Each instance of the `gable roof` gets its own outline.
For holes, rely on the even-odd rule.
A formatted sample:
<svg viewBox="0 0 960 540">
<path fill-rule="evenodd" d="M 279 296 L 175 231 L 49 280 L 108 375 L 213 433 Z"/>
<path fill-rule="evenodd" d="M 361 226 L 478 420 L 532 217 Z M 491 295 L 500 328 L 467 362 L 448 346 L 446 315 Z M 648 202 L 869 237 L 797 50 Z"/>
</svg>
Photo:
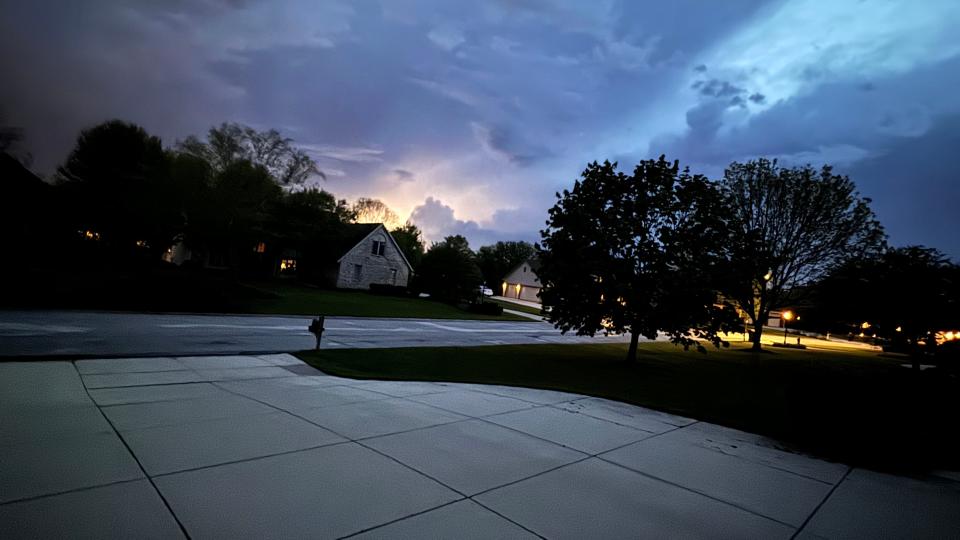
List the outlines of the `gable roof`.
<svg viewBox="0 0 960 540">
<path fill-rule="evenodd" d="M 525 265 L 530 268 L 530 273 L 527 275 L 522 275 L 522 279 L 519 280 L 520 284 L 526 286 L 531 286 L 540 287 L 539 277 L 537 275 L 537 271 L 540 267 L 540 263 L 538 259 L 534 258 L 530 258 L 519 263 L 503 276 L 505 277 L 501 278 L 505 281 Z"/>
<path fill-rule="evenodd" d="M 358 244 L 368 237 L 372 233 L 381 226 L 381 224 L 371 223 L 355 224 L 345 224 L 337 232 L 336 236 L 331 239 L 330 248 L 330 254 L 338 261 Z"/>
<path fill-rule="evenodd" d="M 369 223 L 367 224 L 346 224 L 342 233 L 332 244 L 332 252 L 334 254 L 337 264 L 354 248 L 376 232 L 381 230 L 391 243 L 411 273 L 414 269 L 405 256 L 402 250 L 382 223 Z"/>
</svg>

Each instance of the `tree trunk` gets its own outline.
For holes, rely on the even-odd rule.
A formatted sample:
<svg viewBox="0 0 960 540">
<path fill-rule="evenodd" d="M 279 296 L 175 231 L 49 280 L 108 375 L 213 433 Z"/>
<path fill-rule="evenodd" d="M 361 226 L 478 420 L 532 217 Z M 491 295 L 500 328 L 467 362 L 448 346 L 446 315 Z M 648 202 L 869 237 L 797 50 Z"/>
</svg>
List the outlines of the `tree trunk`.
<svg viewBox="0 0 960 540">
<path fill-rule="evenodd" d="M 754 332 L 752 338 L 752 350 L 757 351 L 761 350 L 761 339 L 763 328 L 763 317 L 758 317 L 754 322 Z"/>
<path fill-rule="evenodd" d="M 626 360 L 627 362 L 631 364 L 635 363 L 639 336 L 638 332 L 631 332 L 631 338 Z"/>
</svg>

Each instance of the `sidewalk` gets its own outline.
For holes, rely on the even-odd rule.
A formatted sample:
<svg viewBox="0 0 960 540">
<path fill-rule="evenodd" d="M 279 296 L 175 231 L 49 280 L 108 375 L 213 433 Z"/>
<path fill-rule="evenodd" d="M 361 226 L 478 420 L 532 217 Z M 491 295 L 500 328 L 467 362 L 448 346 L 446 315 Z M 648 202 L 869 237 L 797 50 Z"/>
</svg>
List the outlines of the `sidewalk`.
<svg viewBox="0 0 960 540">
<path fill-rule="evenodd" d="M 960 530 L 960 483 L 946 478 L 906 478 L 857 469 L 789 452 L 763 437 L 612 401 L 558 392 L 482 385 L 354 380 L 328 376 L 285 354 L 257 356 L 150 358 L 0 364 L 0 538 L 61 537 L 262 538 L 266 537 L 459 538 L 946 538 Z"/>
<path fill-rule="evenodd" d="M 520 305 L 534 308 L 541 309 L 542 307 L 541 303 L 522 300 L 514 298 L 510 298 L 501 296 L 493 296 L 490 298 L 501 301 Z"/>
</svg>

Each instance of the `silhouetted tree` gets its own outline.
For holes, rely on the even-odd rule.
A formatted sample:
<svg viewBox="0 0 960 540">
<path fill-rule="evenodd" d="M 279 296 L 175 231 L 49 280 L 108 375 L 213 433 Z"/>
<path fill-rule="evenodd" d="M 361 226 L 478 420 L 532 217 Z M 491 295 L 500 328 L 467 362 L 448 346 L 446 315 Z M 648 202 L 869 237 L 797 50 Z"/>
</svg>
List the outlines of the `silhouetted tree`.
<svg viewBox="0 0 960 540">
<path fill-rule="evenodd" d="M 177 206 L 174 185 L 168 181 L 168 161 L 159 138 L 149 135 L 142 127 L 115 119 L 82 131 L 66 161 L 56 172 L 62 189 L 72 203 L 77 227 L 96 231 L 104 243 L 117 250 L 131 250 L 138 246 L 159 254 L 169 246 L 182 226 L 183 217 Z"/>
<path fill-rule="evenodd" d="M 266 237 L 272 234 L 269 225 L 283 194 L 282 190 L 265 167 L 246 161 L 239 161 L 230 165 L 224 170 L 215 175 L 213 180 L 212 199 L 216 204 L 217 210 L 213 227 L 214 237 L 219 240 L 220 245 L 226 246 L 230 264 L 235 267 L 240 261 L 240 253 L 246 253 Z"/>
<path fill-rule="evenodd" d="M 782 168 L 775 161 L 760 160 L 732 164 L 726 170 L 721 185 L 726 203 L 731 234 L 728 240 L 730 255 L 725 293 L 736 302 L 753 326 L 753 349 L 760 350 L 762 331 L 771 309 L 783 306 L 787 296 L 823 277 L 826 272 L 848 260 L 876 253 L 884 244 L 883 231 L 869 206 L 870 200 L 860 196 L 848 177 L 833 174 L 829 165 L 817 170 L 810 166 Z"/>
<path fill-rule="evenodd" d="M 675 344 L 705 350 L 698 340 L 707 340 L 718 346 L 724 343 L 718 334 L 737 321 L 732 306 L 725 306 L 717 293 L 714 276 L 724 256 L 725 231 L 720 196 L 713 183 L 662 157 L 641 162 L 630 176 L 616 170 L 616 163 L 590 163 L 571 191 L 565 190 L 549 213 L 547 229 L 541 231 L 542 245 L 538 247 L 539 277 L 544 287 L 541 296 L 551 322 L 564 332 L 575 331 L 579 335 L 593 335 L 599 331 L 630 332 L 631 339 L 627 360 L 634 361 L 639 335 L 652 339 L 664 331 Z"/>
<path fill-rule="evenodd" d="M 816 311 L 820 319 L 838 322 L 849 331 L 859 332 L 862 324 L 866 333 L 889 340 L 901 349 L 915 348 L 919 342 L 934 343 L 934 334 L 939 331 L 960 328 L 960 268 L 938 250 L 919 246 L 909 246 L 889 250 L 878 256 L 850 260 L 833 270 L 815 287 Z"/>
<path fill-rule="evenodd" d="M 24 138 L 24 129 L 6 124 L 1 111 L 0 112 L 0 154 L 6 154 L 12 157 L 25 167 L 29 167 L 32 161 L 32 156 L 22 145 Z"/>
<path fill-rule="evenodd" d="M 500 291 L 500 284 L 506 273 L 521 263 L 535 256 L 535 250 L 533 245 L 527 242 L 519 241 L 500 241 L 493 245 L 483 246 L 477 251 L 477 260 L 487 286 L 496 291 Z"/>
<path fill-rule="evenodd" d="M 352 209 L 356 216 L 356 223 L 383 223 L 388 228 L 397 227 L 401 223 L 399 216 L 384 203 L 378 199 L 368 198 L 360 198 L 353 204 Z"/>
<path fill-rule="evenodd" d="M 391 235 L 397 243 L 407 260 L 416 271 L 419 267 L 422 261 L 425 251 L 425 245 L 423 241 L 421 232 L 415 224 L 408 222 L 408 223 L 391 231 Z"/>
<path fill-rule="evenodd" d="M 215 171 L 220 172 L 236 162 L 245 161 L 264 167 L 278 183 L 285 186 L 302 184 L 314 174 L 326 178 L 318 168 L 316 162 L 303 150 L 294 146 L 292 139 L 283 137 L 277 130 L 258 131 L 251 127 L 235 123 L 223 123 L 218 127 L 214 127 L 209 130 L 206 141 L 202 141 L 195 136 L 191 136 L 177 143 L 178 150 L 205 159 Z"/>
<path fill-rule="evenodd" d="M 447 236 L 442 242 L 433 244 L 423 257 L 417 275 L 417 288 L 440 300 L 454 303 L 462 301 L 471 301 L 477 297 L 478 288 L 482 281 L 481 274 L 467 240 L 462 236 Z"/>
</svg>

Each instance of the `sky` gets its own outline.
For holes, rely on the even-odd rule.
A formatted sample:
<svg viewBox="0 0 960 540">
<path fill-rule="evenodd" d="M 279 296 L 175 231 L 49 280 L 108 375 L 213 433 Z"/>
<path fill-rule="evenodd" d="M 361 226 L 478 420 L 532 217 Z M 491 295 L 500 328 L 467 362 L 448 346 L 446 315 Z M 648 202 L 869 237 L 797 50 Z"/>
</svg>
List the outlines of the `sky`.
<svg viewBox="0 0 960 540">
<path fill-rule="evenodd" d="M 869 198 L 893 245 L 923 244 L 960 259 L 960 97 L 960 3 L 955 0 L 738 0 L 734 1 L 386 0 L 87 0 L 75 2 L 0 0 L 0 112 L 4 123 L 22 127 L 38 173 L 49 174 L 64 160 L 80 130 L 114 117 L 138 123 L 169 145 L 225 121 L 279 130 L 313 155 L 328 179 L 312 182 L 342 198 L 376 197 L 419 226 L 431 242 L 450 234 L 464 234 L 474 248 L 500 240 L 537 240 L 556 192 L 570 187 L 588 162 L 609 159 L 629 171 L 639 160 L 664 155 L 715 179 L 730 162 L 766 156 L 787 164 L 830 164 L 853 179 L 862 195 Z"/>
</svg>

